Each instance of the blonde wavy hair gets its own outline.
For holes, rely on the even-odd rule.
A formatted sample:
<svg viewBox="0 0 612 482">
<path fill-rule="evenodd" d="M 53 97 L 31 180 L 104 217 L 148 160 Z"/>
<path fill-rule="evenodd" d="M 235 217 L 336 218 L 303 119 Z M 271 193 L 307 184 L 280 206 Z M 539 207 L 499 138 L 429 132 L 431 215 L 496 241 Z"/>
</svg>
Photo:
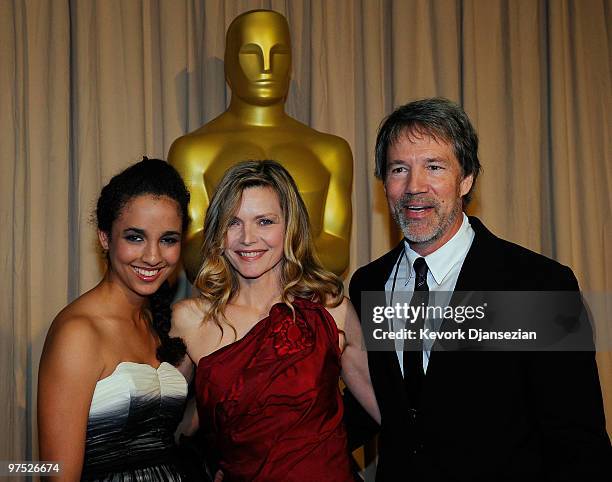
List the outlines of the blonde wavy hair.
<svg viewBox="0 0 612 482">
<path fill-rule="evenodd" d="M 285 223 L 285 231 L 281 272 L 282 300 L 295 313 L 291 300 L 297 296 L 329 306 L 338 306 L 343 300 L 343 284 L 339 277 L 323 268 L 316 254 L 307 210 L 294 181 L 286 169 L 277 162 L 269 160 L 241 162 L 228 169 L 221 180 L 209 205 L 205 218 L 202 251 L 203 261 L 193 285 L 199 290 L 201 298 L 208 305 L 203 321 L 211 319 L 223 330 L 223 323 L 228 324 L 236 334 L 235 328 L 224 315 L 226 306 L 239 290 L 238 275 L 225 256 L 223 246 L 228 227 L 239 208 L 243 191 L 255 187 L 270 187 L 278 196 Z"/>
</svg>

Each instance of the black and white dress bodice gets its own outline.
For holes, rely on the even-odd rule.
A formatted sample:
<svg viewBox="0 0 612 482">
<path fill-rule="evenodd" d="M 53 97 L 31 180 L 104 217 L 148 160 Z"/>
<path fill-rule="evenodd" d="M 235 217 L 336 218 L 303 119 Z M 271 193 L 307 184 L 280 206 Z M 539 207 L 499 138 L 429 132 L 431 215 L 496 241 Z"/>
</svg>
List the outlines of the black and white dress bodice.
<svg viewBox="0 0 612 482">
<path fill-rule="evenodd" d="M 184 481 L 174 461 L 174 433 L 183 413 L 187 392 L 187 383 L 181 373 L 171 364 L 164 362 L 156 369 L 150 365 L 132 362 L 120 362 L 110 376 L 98 381 L 94 392 L 89 414 L 82 480 L 111 481 Z"/>
</svg>

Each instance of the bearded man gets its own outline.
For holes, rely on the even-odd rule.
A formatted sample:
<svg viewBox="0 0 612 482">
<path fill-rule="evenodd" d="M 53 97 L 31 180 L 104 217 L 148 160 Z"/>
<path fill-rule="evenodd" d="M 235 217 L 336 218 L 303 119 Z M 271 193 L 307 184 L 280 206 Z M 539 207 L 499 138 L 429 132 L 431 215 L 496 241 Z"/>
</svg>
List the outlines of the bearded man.
<svg viewBox="0 0 612 482">
<path fill-rule="evenodd" d="M 346 421 L 353 449 L 379 431 L 377 481 L 565 481 L 612 480 L 610 465 L 612 451 L 606 430 L 600 385 L 592 345 L 576 350 L 489 350 L 458 344 L 449 350 L 435 340 L 395 340 L 387 350 L 378 346 L 368 352 L 370 372 L 382 417 L 380 428 L 356 404 L 350 393 L 345 393 Z M 476 291 L 578 293 L 578 283 L 570 268 L 495 236 L 476 218 L 464 214 L 480 170 L 477 135 L 462 107 L 444 99 L 437 98 L 415 101 L 398 108 L 381 125 L 376 142 L 376 175 L 383 183 L 391 214 L 405 237 L 392 251 L 356 271 L 350 283 L 350 297 L 360 315 L 366 341 L 381 325 L 364 306 L 372 293 L 385 293 L 379 297 L 388 307 L 403 298 L 427 307 L 433 294 Z M 415 320 L 432 332 L 445 327 L 425 324 L 430 320 Z"/>
</svg>

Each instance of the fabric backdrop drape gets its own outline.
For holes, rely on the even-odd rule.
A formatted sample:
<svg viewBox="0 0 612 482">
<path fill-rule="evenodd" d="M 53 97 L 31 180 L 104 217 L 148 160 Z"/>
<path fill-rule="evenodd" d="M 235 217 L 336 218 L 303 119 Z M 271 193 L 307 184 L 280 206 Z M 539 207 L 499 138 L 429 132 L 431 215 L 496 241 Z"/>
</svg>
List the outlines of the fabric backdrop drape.
<svg viewBox="0 0 612 482">
<path fill-rule="evenodd" d="M 145 155 L 164 158 L 173 140 L 223 112 L 229 99 L 223 72 L 224 34 L 233 17 L 252 8 L 273 8 L 288 17 L 293 44 L 293 74 L 287 112 L 316 129 L 341 136 L 351 144 L 354 157 L 353 219 L 350 272 L 386 251 L 399 237 L 388 214 L 381 184 L 373 177 L 373 147 L 378 124 L 396 106 L 419 97 L 443 95 L 464 105 L 480 134 L 483 171 L 471 212 L 480 216 L 497 234 L 552 257 L 574 268 L 583 289 L 607 301 L 607 317 L 599 318 L 599 335 L 610 334 L 612 279 L 612 170 L 610 145 L 612 8 L 610 0 L 259 0 L 55 0 L 0 0 L 0 379 L 0 392 L 5 408 L 0 414 L 0 460 L 36 459 L 36 391 L 38 363 L 47 326 L 62 307 L 95 284 L 103 274 L 90 215 L 101 186 L 117 171 Z M 597 354 L 608 417 L 608 430 L 612 433 L 612 346 Z"/>
</svg>

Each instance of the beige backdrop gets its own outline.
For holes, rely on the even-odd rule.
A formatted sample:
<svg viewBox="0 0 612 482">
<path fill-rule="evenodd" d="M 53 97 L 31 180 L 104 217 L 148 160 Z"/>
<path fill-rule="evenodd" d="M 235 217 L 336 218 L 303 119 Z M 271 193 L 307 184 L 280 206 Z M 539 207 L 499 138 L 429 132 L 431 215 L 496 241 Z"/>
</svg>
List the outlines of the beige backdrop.
<svg viewBox="0 0 612 482">
<path fill-rule="evenodd" d="M 42 343 L 51 320 L 64 305 L 95 284 L 101 275 L 90 216 L 99 190 L 112 174 L 145 155 L 165 158 L 172 140 L 223 112 L 229 98 L 223 75 L 224 32 L 232 18 L 251 8 L 273 8 L 288 17 L 293 40 L 293 79 L 287 105 L 289 113 L 312 127 L 344 137 L 352 146 L 355 162 L 351 271 L 386 251 L 397 238 L 388 216 L 380 184 L 373 178 L 373 146 L 378 122 L 395 107 L 417 97 L 444 95 L 463 104 L 480 132 L 483 173 L 473 211 L 496 233 L 572 266 L 584 290 L 610 295 L 612 291 L 612 170 L 610 146 L 612 6 L 610 0 L 334 0 L 249 1 L 195 0 L 0 0 L 0 393 L 4 406 L 0 413 L 0 460 L 36 457 L 36 376 Z M 608 429 L 612 433 L 612 355 L 609 348 L 598 356 L 608 415 Z M 603 318 L 599 331 L 611 330 Z"/>
</svg>

